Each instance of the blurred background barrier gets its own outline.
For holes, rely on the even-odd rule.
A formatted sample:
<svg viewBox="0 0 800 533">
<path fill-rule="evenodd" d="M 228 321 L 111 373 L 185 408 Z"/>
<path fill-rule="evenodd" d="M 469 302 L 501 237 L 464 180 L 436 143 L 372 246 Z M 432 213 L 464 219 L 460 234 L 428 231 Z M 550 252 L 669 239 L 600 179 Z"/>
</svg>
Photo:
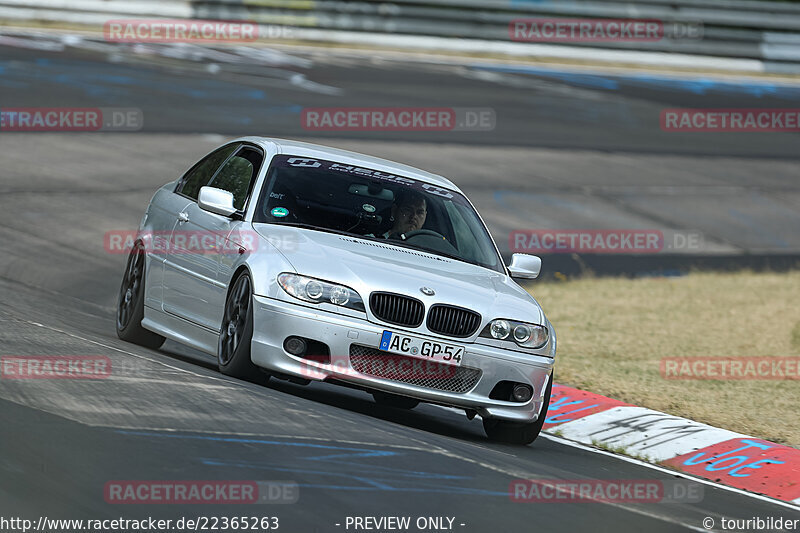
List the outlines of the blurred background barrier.
<svg viewBox="0 0 800 533">
<path fill-rule="evenodd" d="M 639 0 L 635 2 L 606 0 L 567 1 L 531 0 L 394 0 L 390 1 L 270 0 L 0 0 L 0 19 L 85 24 L 101 24 L 111 18 L 151 17 L 241 20 L 295 28 L 294 36 L 301 40 L 330 40 L 347 43 L 381 42 L 381 36 L 387 44 L 401 46 L 414 36 L 431 38 L 423 48 L 452 48 L 453 42 L 473 42 L 463 51 L 482 51 L 523 55 L 580 58 L 582 50 L 589 61 L 599 58 L 591 52 L 599 50 L 612 52 L 645 52 L 688 56 L 706 56 L 706 61 L 697 67 L 708 68 L 707 58 L 719 58 L 721 68 L 731 68 L 730 59 L 755 60 L 760 67 L 744 69 L 794 73 L 800 73 L 800 3 L 752 0 Z M 663 25 L 663 37 L 656 40 L 612 39 L 601 42 L 517 42 L 510 30 L 514 20 L 531 18 L 552 19 L 615 19 L 654 20 Z M 607 59 L 624 61 L 625 55 L 607 55 Z M 669 56 L 661 56 L 663 64 L 671 64 Z M 564 48 L 572 48 L 573 54 L 563 54 Z M 452 42 L 444 46 L 442 37 Z"/>
</svg>

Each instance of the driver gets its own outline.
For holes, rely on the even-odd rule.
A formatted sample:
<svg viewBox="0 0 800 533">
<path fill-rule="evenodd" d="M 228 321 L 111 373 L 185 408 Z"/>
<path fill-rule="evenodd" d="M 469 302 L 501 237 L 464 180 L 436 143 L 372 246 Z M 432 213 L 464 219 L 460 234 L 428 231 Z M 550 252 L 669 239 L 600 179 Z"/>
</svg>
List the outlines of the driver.
<svg viewBox="0 0 800 533">
<path fill-rule="evenodd" d="M 402 190 L 398 194 L 391 208 L 391 216 L 390 221 L 393 221 L 393 227 L 382 236 L 385 238 L 400 239 L 405 240 L 405 234 L 420 230 L 426 221 L 427 213 L 427 203 L 424 196 L 420 193 L 412 190 Z"/>
</svg>

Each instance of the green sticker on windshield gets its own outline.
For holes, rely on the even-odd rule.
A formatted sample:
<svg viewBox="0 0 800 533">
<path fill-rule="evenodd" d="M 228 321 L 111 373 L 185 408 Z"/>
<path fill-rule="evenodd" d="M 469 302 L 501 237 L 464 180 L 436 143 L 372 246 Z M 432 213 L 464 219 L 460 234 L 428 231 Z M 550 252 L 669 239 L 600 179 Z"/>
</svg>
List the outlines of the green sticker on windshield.
<svg viewBox="0 0 800 533">
<path fill-rule="evenodd" d="M 272 216 L 277 218 L 281 218 L 285 217 L 289 215 L 289 213 L 288 209 L 281 207 L 276 207 L 271 210 L 271 214 Z"/>
</svg>

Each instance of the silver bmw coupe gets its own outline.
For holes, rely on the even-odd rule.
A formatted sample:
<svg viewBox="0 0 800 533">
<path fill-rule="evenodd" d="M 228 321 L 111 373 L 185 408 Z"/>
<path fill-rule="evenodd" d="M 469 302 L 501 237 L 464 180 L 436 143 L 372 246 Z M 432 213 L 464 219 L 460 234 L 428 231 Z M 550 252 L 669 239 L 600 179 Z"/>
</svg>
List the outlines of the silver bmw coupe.
<svg viewBox="0 0 800 533">
<path fill-rule="evenodd" d="M 163 186 L 153 196 L 131 246 L 119 296 L 116 331 L 121 339 L 156 349 L 168 338 L 216 356 L 221 373 L 255 381 L 268 376 L 306 384 L 315 379 L 364 389 L 380 404 L 409 409 L 423 402 L 464 409 L 470 419 L 479 414 L 489 438 L 526 445 L 537 437 L 545 420 L 551 391 L 556 345 L 555 331 L 532 296 L 513 280 L 537 278 L 541 264 L 540 258 L 516 253 L 507 267 L 481 218 L 465 195 L 450 180 L 415 168 L 356 153 L 306 143 L 249 136 L 223 145 L 196 163 L 182 177 Z"/>
</svg>

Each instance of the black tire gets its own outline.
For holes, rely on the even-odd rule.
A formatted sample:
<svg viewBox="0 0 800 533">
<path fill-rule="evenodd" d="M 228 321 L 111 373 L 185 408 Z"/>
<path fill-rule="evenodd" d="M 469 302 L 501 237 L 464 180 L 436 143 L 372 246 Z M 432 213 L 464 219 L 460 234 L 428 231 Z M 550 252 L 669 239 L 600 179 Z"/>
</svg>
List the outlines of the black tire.
<svg viewBox="0 0 800 533">
<path fill-rule="evenodd" d="M 165 337 L 145 329 L 141 325 L 144 315 L 145 277 L 145 252 L 141 242 L 137 242 L 129 254 L 119 294 L 116 317 L 116 331 L 119 339 L 152 349 L 159 349 L 165 341 Z"/>
<path fill-rule="evenodd" d="M 387 393 L 377 391 L 372 393 L 375 402 L 381 405 L 394 408 L 410 410 L 418 406 L 420 401 L 413 398 Z"/>
<path fill-rule="evenodd" d="M 219 338 L 217 354 L 219 372 L 229 376 L 255 382 L 266 382 L 266 377 L 251 360 L 251 344 L 253 333 L 253 314 L 252 283 L 249 275 L 243 272 L 233 283 L 232 288 L 227 295 Z"/>
<path fill-rule="evenodd" d="M 532 423 L 520 423 L 491 419 L 483 419 L 484 430 L 489 438 L 495 441 L 521 445 L 526 445 L 534 442 L 539 435 L 541 431 L 548 412 L 552 387 L 553 376 L 550 377 L 546 391 L 541 412 L 537 420 Z"/>
</svg>

